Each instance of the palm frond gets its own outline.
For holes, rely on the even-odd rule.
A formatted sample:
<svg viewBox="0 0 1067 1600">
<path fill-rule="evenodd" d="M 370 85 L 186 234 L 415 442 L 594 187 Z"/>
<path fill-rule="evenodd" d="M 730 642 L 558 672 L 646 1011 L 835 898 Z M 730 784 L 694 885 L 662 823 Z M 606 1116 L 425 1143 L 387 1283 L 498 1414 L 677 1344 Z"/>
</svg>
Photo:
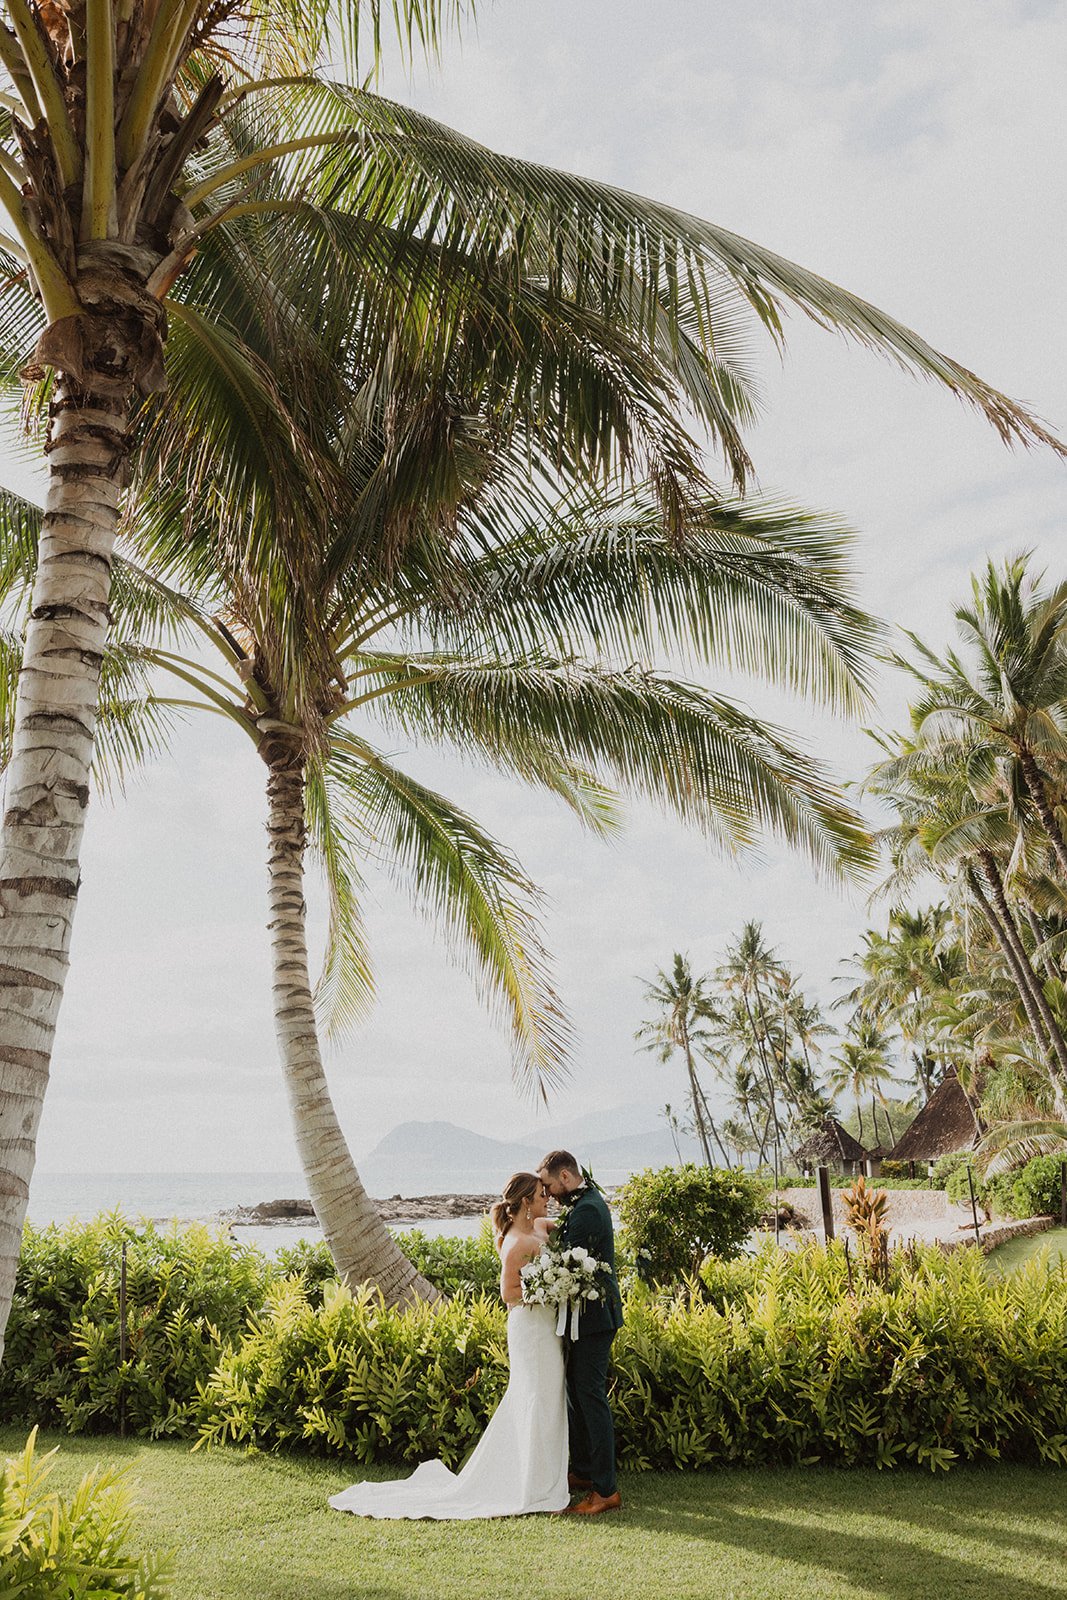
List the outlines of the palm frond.
<svg viewBox="0 0 1067 1600">
<path fill-rule="evenodd" d="M 340 816 L 342 805 L 350 835 L 363 839 L 368 850 L 397 871 L 399 880 L 443 927 L 454 948 L 465 955 L 484 994 L 510 1024 L 516 1077 L 527 1089 L 541 1094 L 564 1073 L 570 1047 L 571 1031 L 552 983 L 549 961 L 536 915 L 538 892 L 514 860 L 467 815 L 442 796 L 403 773 L 352 734 L 334 734 L 328 767 L 334 784 L 334 815 Z"/>
<path fill-rule="evenodd" d="M 844 876 L 873 865 L 873 842 L 859 817 L 847 806 L 820 765 L 787 742 L 786 735 L 735 705 L 694 685 L 638 669 L 615 671 L 576 661 L 556 662 L 546 658 L 480 662 L 469 658 L 366 655 L 363 660 L 380 674 L 382 691 L 375 708 L 384 721 L 411 735 L 450 743 L 521 777 L 529 776 L 530 753 L 553 747 L 561 758 L 605 771 L 624 791 L 654 801 L 733 849 L 751 849 L 764 828 L 806 851 L 821 868 Z"/>
</svg>

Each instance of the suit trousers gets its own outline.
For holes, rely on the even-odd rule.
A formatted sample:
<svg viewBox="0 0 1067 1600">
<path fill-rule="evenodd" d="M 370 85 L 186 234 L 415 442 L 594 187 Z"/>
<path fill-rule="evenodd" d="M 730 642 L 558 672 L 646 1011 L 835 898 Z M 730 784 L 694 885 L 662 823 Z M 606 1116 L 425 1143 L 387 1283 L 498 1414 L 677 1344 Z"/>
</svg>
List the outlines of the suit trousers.
<svg viewBox="0 0 1067 1600">
<path fill-rule="evenodd" d="M 571 1472 L 591 1481 L 595 1490 L 605 1496 L 613 1494 L 617 1488 L 613 1417 L 607 1397 L 607 1380 L 611 1346 L 617 1330 L 607 1330 L 601 1333 L 584 1334 L 569 1346 L 566 1373 Z"/>
</svg>

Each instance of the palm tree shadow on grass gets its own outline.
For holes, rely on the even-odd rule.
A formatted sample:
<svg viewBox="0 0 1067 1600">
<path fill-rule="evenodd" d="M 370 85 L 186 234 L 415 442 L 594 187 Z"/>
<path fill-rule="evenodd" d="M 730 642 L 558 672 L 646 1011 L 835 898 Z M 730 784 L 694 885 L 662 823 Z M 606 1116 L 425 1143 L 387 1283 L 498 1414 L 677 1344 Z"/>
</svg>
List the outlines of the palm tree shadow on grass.
<svg viewBox="0 0 1067 1600">
<path fill-rule="evenodd" d="M 817 1569 L 856 1586 L 857 1590 L 889 1600 L 930 1600 L 930 1596 L 996 1595 L 998 1600 L 1058 1600 L 1067 1595 L 1067 1540 L 1047 1541 L 1049 1568 L 1064 1574 L 1062 1581 L 1047 1583 L 991 1571 L 979 1561 L 936 1551 L 889 1535 L 883 1537 L 827 1527 L 823 1521 L 800 1525 L 726 1503 L 713 1503 L 703 1510 L 673 1504 L 661 1510 L 635 1508 L 631 1500 L 626 1511 L 627 1524 L 645 1527 L 650 1533 L 701 1540 L 803 1568 Z M 1022 1538 L 992 1536 L 982 1514 L 988 1503 L 962 1515 L 950 1507 L 944 1521 L 951 1521 L 953 1538 L 973 1537 L 1015 1551 L 1023 1546 Z M 905 1526 L 941 1530 L 943 1525 L 938 1513 L 901 1513 L 891 1500 L 883 1515 Z M 840 1504 L 828 1495 L 805 1501 L 818 1516 L 824 1506 L 829 1515 L 840 1514 Z M 1049 1516 L 1054 1515 L 1055 1493 L 1050 1479 Z M 803 1575 L 797 1572 L 798 1593 L 802 1591 Z M 1032 1549 L 1035 1541 L 1026 1539 L 1026 1547 Z"/>
</svg>

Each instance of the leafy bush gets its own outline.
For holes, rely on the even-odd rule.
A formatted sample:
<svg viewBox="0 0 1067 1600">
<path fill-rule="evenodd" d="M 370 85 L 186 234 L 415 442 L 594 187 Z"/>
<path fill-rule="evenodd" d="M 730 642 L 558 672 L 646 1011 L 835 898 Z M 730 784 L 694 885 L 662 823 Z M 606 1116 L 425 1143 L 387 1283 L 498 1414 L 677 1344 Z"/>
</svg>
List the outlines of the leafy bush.
<svg viewBox="0 0 1067 1600">
<path fill-rule="evenodd" d="M 368 1290 L 355 1295 L 338 1284 L 326 1285 L 322 1306 L 312 1306 L 298 1281 L 276 1284 L 263 1311 L 235 1347 L 226 1350 L 200 1394 L 201 1443 L 241 1442 L 271 1447 L 297 1445 L 353 1455 L 360 1461 L 415 1461 L 431 1455 L 453 1465 L 460 1461 L 482 1432 L 507 1383 L 506 1315 L 500 1301 L 483 1298 L 416 1306 L 401 1312 L 384 1310 L 379 1297 Z"/>
<path fill-rule="evenodd" d="M 629 1178 L 619 1195 L 619 1214 L 642 1281 L 654 1284 L 675 1282 L 695 1272 L 708 1254 L 730 1257 L 738 1254 L 757 1226 L 765 1198 L 764 1184 L 746 1174 L 686 1164 L 679 1168 L 648 1169 Z"/>
<path fill-rule="evenodd" d="M 1059 1215 L 1061 1200 L 1060 1168 L 1065 1158 L 1063 1154 L 1035 1156 L 1018 1172 L 1013 1174 L 1012 1198 L 1015 1214 L 1022 1218 L 1047 1215 Z"/>
<path fill-rule="evenodd" d="M 160 1229 L 112 1215 L 88 1224 L 25 1229 L 0 1378 L 0 1419 L 63 1426 L 72 1432 L 116 1429 L 123 1406 L 130 1431 L 158 1436 L 189 1432 L 197 1387 L 216 1363 L 220 1344 L 242 1332 L 249 1312 L 261 1306 L 278 1269 L 260 1253 L 200 1226 Z M 120 1262 L 123 1242 L 127 1248 L 126 1361 L 120 1364 L 119 1315 Z"/>
<path fill-rule="evenodd" d="M 466 1296 L 497 1293 L 500 1276 L 500 1259 L 494 1246 L 491 1227 L 486 1216 L 478 1235 L 466 1238 L 428 1236 L 418 1230 L 405 1231 L 397 1236 L 401 1247 L 420 1273 L 443 1292 L 451 1296 Z"/>
<path fill-rule="evenodd" d="M 965 1161 L 949 1177 L 945 1187 L 947 1196 L 951 1202 L 965 1208 L 970 1208 L 971 1199 L 968 1181 L 968 1170 L 973 1181 L 975 1197 L 979 1211 L 988 1218 L 994 1215 L 1004 1218 L 1012 1218 L 1020 1215 L 1015 1206 L 1014 1192 L 1016 1176 L 1014 1172 L 1002 1174 L 990 1180 L 984 1179 Z"/>
<path fill-rule="evenodd" d="M 1067 1268 L 1035 1264 L 994 1283 L 977 1249 L 947 1255 L 921 1245 L 891 1255 L 884 1281 L 871 1280 L 835 1244 L 729 1260 L 710 1256 L 700 1272 L 706 1298 L 636 1289 L 613 1347 L 613 1403 L 620 1457 L 630 1468 L 695 1468 L 802 1463 L 948 1468 L 962 1461 L 993 1458 L 1067 1466 Z M 361 1460 L 411 1463 L 436 1454 L 455 1465 L 479 1434 L 505 1383 L 505 1313 L 488 1299 L 390 1313 L 372 1297 L 329 1288 L 322 1308 L 311 1307 L 297 1283 L 274 1289 L 267 1308 L 202 1389 L 201 1438 L 214 1444 L 232 1439 L 268 1448 L 301 1446 Z"/>
<path fill-rule="evenodd" d="M 970 1163 L 971 1158 L 968 1152 L 961 1151 L 941 1156 L 934 1163 L 932 1173 L 932 1182 L 934 1187 L 947 1189 L 949 1179 L 958 1171 Z"/>
<path fill-rule="evenodd" d="M 881 1165 L 878 1181 L 884 1185 L 889 1180 L 898 1179 L 910 1182 L 921 1181 L 912 1177 L 911 1164 L 907 1161 L 897 1161 L 890 1159 L 884 1159 Z M 927 1180 L 923 1179 L 924 1185 Z"/>
<path fill-rule="evenodd" d="M 35 1427 L 21 1456 L 6 1460 L 0 1486 L 0 1594 L 14 1600 L 104 1600 L 118 1596 L 128 1600 L 164 1600 L 164 1586 L 170 1575 L 171 1558 L 155 1554 L 137 1558 L 128 1554 L 132 1517 L 129 1493 L 122 1474 L 94 1470 L 84 1477 L 69 1502 L 47 1490 L 46 1483 L 56 1451 L 37 1459 Z"/>
</svg>

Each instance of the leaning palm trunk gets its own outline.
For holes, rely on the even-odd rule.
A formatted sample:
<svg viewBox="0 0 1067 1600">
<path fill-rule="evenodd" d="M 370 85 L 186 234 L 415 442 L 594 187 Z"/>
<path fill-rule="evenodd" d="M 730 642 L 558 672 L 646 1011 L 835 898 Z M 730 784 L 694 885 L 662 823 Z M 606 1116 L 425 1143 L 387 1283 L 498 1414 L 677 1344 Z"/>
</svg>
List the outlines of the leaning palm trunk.
<svg viewBox="0 0 1067 1600">
<path fill-rule="evenodd" d="M 417 1273 L 397 1244 L 362 1185 L 334 1110 L 322 1065 L 308 966 L 303 875 L 305 843 L 303 767 L 299 757 L 283 754 L 269 761 L 269 873 L 275 1026 L 298 1149 L 314 1208 L 340 1276 L 352 1286 L 372 1280 L 390 1305 L 438 1297 L 436 1289 Z"/>
<path fill-rule="evenodd" d="M 1020 938 L 1006 898 L 997 865 L 990 852 L 980 852 L 980 859 L 992 896 L 992 905 L 981 888 L 977 873 L 970 876 L 970 886 L 993 931 L 1012 973 L 1037 1044 L 1047 1051 L 1051 1045 L 1050 1074 L 1057 1105 L 1062 1104 L 1067 1093 L 1067 1045 Z"/>
<path fill-rule="evenodd" d="M 110 570 L 127 446 L 126 402 L 80 393 L 64 382 L 58 386 L 50 444 L 50 480 L 39 547 L 39 562 L 19 684 L 12 749 L 5 782 L 3 853 L 0 863 L 0 1302 L 0 1355 L 11 1300 L 54 1036 L 67 968 L 72 925 L 79 885 L 79 854 L 89 789 L 99 676 L 109 621 Z"/>
<path fill-rule="evenodd" d="M 1067 881 L 1067 845 L 1050 802 L 1045 776 L 1033 755 L 1028 750 L 1020 750 L 1019 755 L 1019 765 L 1024 785 L 1037 812 L 1043 828 L 1051 844 L 1065 881 Z"/>
</svg>

